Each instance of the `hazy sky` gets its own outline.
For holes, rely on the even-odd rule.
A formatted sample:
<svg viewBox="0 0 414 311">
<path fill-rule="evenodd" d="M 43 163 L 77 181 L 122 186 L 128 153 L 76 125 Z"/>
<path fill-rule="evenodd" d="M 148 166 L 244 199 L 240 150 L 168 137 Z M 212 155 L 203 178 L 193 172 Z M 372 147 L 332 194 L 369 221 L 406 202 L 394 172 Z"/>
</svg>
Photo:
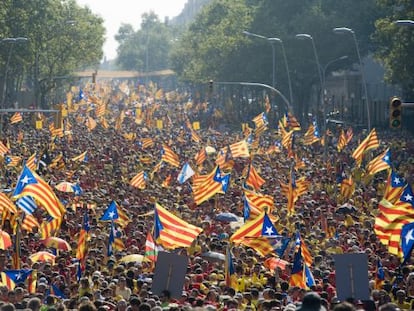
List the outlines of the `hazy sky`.
<svg viewBox="0 0 414 311">
<path fill-rule="evenodd" d="M 104 54 L 107 59 L 114 59 L 116 55 L 117 42 L 115 41 L 114 37 L 122 23 L 127 23 L 133 25 L 134 29 L 137 30 L 141 22 L 141 14 L 151 11 L 158 15 L 162 22 L 166 16 L 171 18 L 179 14 L 182 10 L 187 0 L 104 0 L 76 0 L 80 6 L 88 6 L 94 14 L 101 16 L 104 20 L 104 25 L 106 29 L 106 41 L 104 45 Z"/>
</svg>

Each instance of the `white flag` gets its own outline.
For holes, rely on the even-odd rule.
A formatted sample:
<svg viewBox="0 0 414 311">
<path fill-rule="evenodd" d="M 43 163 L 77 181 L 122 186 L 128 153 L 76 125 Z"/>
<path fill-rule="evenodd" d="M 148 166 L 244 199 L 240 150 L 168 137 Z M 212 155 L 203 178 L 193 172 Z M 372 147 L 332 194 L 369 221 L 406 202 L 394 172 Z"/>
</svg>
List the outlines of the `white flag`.
<svg viewBox="0 0 414 311">
<path fill-rule="evenodd" d="M 181 184 L 182 184 L 187 180 L 192 177 L 195 173 L 194 171 L 188 163 L 186 162 L 183 166 L 178 176 L 177 177 L 177 181 Z"/>
</svg>

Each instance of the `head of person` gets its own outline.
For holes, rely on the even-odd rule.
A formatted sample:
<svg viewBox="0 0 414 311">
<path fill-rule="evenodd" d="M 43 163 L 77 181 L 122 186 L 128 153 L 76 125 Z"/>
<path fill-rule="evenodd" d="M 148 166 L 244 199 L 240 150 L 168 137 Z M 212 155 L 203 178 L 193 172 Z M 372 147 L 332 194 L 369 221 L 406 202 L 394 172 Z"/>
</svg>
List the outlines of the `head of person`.
<svg viewBox="0 0 414 311">
<path fill-rule="evenodd" d="M 325 307 L 322 304 L 322 300 L 319 294 L 315 292 L 309 292 L 304 295 L 301 305 L 296 309 L 299 311 L 326 311 Z"/>
</svg>

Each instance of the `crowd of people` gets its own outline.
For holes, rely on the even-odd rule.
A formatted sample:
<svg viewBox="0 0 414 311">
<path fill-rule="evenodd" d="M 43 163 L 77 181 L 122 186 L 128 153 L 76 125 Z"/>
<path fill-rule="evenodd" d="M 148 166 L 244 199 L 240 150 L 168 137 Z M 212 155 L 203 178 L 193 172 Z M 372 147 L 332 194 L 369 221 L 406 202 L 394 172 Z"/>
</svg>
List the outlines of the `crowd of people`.
<svg viewBox="0 0 414 311">
<path fill-rule="evenodd" d="M 306 146 L 300 141 L 306 126 L 296 133 L 294 153 L 304 164 L 295 173 L 310 182 L 307 190 L 295 203 L 295 211 L 289 214 L 286 208 L 287 200 L 279 185 L 288 181 L 293 159 L 283 147 L 271 152 L 263 152 L 280 140 L 277 122 L 269 124 L 265 132 L 255 138 L 259 144 L 250 148 L 250 158 L 232 158 L 231 183 L 225 194 L 218 194 L 199 205 L 194 202 L 190 179 L 182 184 L 176 180 L 182 165 L 188 162 L 198 174 L 206 174 L 214 169 L 217 151 L 244 138 L 242 131 L 219 131 L 204 123 L 196 131 L 201 141 L 195 142 L 187 130 L 188 124 L 199 120 L 200 114 L 210 114 L 208 105 L 184 102 L 180 97 L 167 100 L 163 96 L 129 85 L 127 93 L 125 84 L 105 93 L 105 88 L 90 90 L 83 88 L 86 98 L 67 103 L 63 136 L 52 137 L 47 119 L 43 118 L 43 129 L 35 129 L 31 115 L 24 113 L 22 122 L 4 127 L 3 142 L 11 148 L 7 154 L 20 157 L 22 161 L 13 167 L 4 162 L 0 178 L 4 193 L 11 195 L 23 167 L 23 162 L 36 152 L 39 160 L 37 173 L 50 185 L 65 207 L 62 223 L 51 234 L 71 243 L 71 251 L 55 250 L 43 244 L 42 229 L 21 230 L 20 257 L 21 268 L 36 271 L 36 286 L 31 291 L 28 280 L 8 286 L 4 276 L 0 292 L 1 310 L 119 310 L 386 310 L 411 309 L 414 301 L 414 272 L 409 259 L 403 266 L 400 258 L 389 253 L 386 246 L 381 244 L 374 231 L 375 220 L 388 176 L 385 170 L 368 179 L 363 168 L 367 161 L 387 148 L 391 149 L 393 169 L 412 184 L 414 168 L 414 147 L 411 134 L 377 129 L 380 147 L 369 151 L 359 168 L 350 154 L 368 133 L 355 130 L 353 138 L 341 152 L 336 149 L 340 128 L 334 126 L 325 140 L 326 149 L 318 142 Z M 279 234 L 292 238 L 299 231 L 313 259 L 311 268 L 316 284 L 303 288 L 290 284 L 295 245 L 293 238 L 282 256 L 286 266 L 269 267 L 255 249 L 229 243 L 230 236 L 243 224 L 243 187 L 248 163 L 253 163 L 265 183 L 259 191 L 274 198 L 275 206 L 270 210 Z M 203 229 L 190 247 L 164 250 L 188 257 L 188 267 L 180 297 L 172 297 L 168 289 L 156 294 L 152 290 L 155 263 L 146 259 L 126 262 L 121 259 L 130 254 L 145 254 L 147 235 L 153 231 L 155 201 L 179 218 Z M 336 289 L 333 254 L 362 253 L 368 256 L 370 299 L 340 301 Z M 111 225 L 99 219 L 113 200 L 129 217 L 128 223 L 117 227 L 117 236 L 123 243 L 123 247 L 117 248 L 108 256 Z M 76 258 L 79 234 L 82 229 L 85 210 L 90 218 L 85 262 L 79 279 L 79 264 Z M 338 165 L 355 180 L 355 191 L 348 200 L 341 197 L 337 183 Z M 212 257 L 204 256 L 207 252 L 225 255 L 229 246 L 231 251 L 237 284 L 228 286 L 225 263 L 220 256 Z M 24 218 L 21 210 L 18 215 L 6 214 L 3 209 L 1 228 L 13 237 L 17 235 L 16 224 Z M 167 144 L 180 157 L 180 168 L 160 161 L 162 144 Z M 0 271 L 13 269 L 12 257 L 16 248 L 10 247 L 0 253 Z M 133 188 L 129 181 L 142 169 L 149 175 L 144 189 Z M 64 181 L 75 183 L 82 189 L 81 194 L 58 191 L 55 186 Z M 29 256 L 40 251 L 56 252 L 54 261 L 33 262 Z M 206 146 L 210 147 L 203 165 L 196 166 L 195 155 Z M 33 213 L 39 223 L 47 222 L 47 213 L 39 206 Z M 233 213 L 240 221 L 220 221 L 215 218 L 220 213 Z M 99 118 L 95 118 L 96 107 L 105 102 L 106 113 Z M 384 275 L 378 285 L 378 262 L 380 260 Z M 143 149 L 142 140 L 150 137 L 154 143 Z M 87 157 L 81 161 L 70 160 L 85 152 Z M 353 207 L 347 212 L 338 211 L 344 205 Z M 91 118 L 96 120 L 97 126 L 90 127 Z M 39 163 L 48 157 L 44 166 Z M 59 157 L 59 163 L 52 161 Z"/>
</svg>

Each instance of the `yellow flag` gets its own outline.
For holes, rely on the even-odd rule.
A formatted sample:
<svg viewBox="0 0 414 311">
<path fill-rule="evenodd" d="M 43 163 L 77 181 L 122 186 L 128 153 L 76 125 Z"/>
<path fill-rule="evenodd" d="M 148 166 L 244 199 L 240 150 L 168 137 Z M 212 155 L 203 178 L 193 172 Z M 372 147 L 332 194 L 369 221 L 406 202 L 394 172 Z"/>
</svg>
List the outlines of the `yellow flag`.
<svg viewBox="0 0 414 311">
<path fill-rule="evenodd" d="M 36 129 L 42 129 L 43 125 L 43 124 L 42 120 L 37 120 L 35 126 Z"/>
<path fill-rule="evenodd" d="M 156 125 L 158 129 L 163 129 L 163 121 L 161 120 L 156 120 Z"/>
</svg>

